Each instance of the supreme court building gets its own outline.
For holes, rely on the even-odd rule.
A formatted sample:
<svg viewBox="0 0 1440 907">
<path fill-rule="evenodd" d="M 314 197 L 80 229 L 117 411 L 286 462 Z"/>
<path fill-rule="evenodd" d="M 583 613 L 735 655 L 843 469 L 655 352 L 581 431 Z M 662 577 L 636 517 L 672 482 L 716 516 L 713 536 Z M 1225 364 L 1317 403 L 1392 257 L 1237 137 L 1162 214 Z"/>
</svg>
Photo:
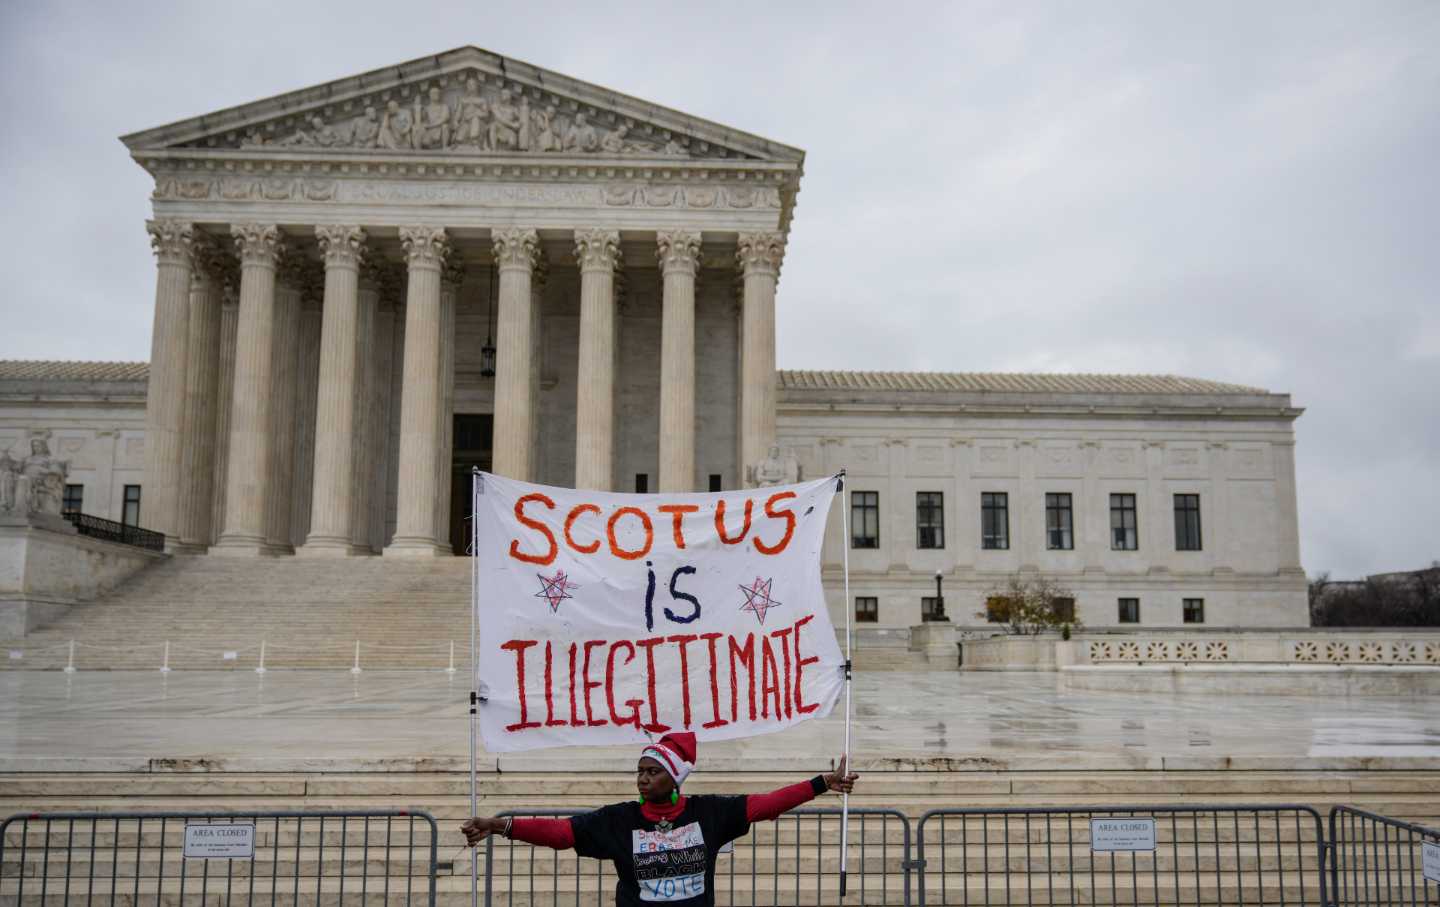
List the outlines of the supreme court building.
<svg viewBox="0 0 1440 907">
<path fill-rule="evenodd" d="M 1089 625 L 1284 627 L 1308 623 L 1298 540 L 1293 423 L 1300 413 L 1285 393 L 1175 376 L 941 374 L 777 371 L 775 329 L 777 290 L 805 152 L 469 46 L 123 137 L 134 160 L 155 178 L 150 235 L 157 267 L 150 364 L 0 362 L 0 451 L 40 437 L 68 466 L 67 507 L 163 532 L 175 556 L 431 557 L 463 553 L 470 468 L 556 485 L 631 492 L 708 491 L 849 471 L 853 602 L 840 599 L 838 526 L 825 550 L 833 604 L 879 627 L 907 627 L 927 616 L 939 574 L 952 620 L 983 625 L 976 606 L 1011 574 L 1053 576 L 1075 591 L 1077 614 Z"/>
</svg>

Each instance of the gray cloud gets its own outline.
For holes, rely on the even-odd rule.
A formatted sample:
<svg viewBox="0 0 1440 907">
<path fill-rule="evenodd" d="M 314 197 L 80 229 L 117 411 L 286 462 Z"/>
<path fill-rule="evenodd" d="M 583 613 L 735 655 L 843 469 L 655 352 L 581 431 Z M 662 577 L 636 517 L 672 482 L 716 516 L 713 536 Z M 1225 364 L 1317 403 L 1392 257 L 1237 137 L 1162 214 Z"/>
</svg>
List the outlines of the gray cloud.
<svg viewBox="0 0 1440 907">
<path fill-rule="evenodd" d="M 809 158 L 780 292 L 780 357 L 783 367 L 1174 372 L 1290 391 L 1308 413 L 1297 423 L 1303 550 L 1306 567 L 1345 575 L 1418 566 L 1440 556 L 1432 527 L 1440 510 L 1440 256 L 1440 181 L 1433 177 L 1440 132 L 1440 6 L 1430 3 L 791 4 L 740 2 L 690 11 L 671 3 L 613 5 L 388 3 L 60 4 L 15 0 L 0 9 L 0 98 L 7 127 L 0 145 L 8 285 L 0 357 L 147 358 L 154 274 L 144 232 L 149 181 L 114 138 L 125 133 L 470 42 L 807 149 Z"/>
</svg>

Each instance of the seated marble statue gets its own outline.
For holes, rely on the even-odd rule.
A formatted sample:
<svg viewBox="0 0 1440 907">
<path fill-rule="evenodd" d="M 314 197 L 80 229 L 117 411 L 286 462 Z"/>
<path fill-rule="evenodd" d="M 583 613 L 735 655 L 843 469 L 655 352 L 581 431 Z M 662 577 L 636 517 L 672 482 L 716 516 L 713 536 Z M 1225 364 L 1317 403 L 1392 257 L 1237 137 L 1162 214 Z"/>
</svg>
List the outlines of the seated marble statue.
<svg viewBox="0 0 1440 907">
<path fill-rule="evenodd" d="M 564 147 L 568 151 L 593 152 L 599 148 L 599 139 L 596 129 L 589 125 L 585 114 L 581 113 L 575 116 L 575 120 L 566 136 Z"/>
<path fill-rule="evenodd" d="M 415 122 L 415 147 L 425 149 L 446 148 L 450 142 L 451 128 L 450 124 L 451 114 L 449 106 L 444 103 L 440 88 L 431 86 L 428 93 L 429 102 L 422 106 L 417 98 L 415 102 L 414 118 Z"/>
</svg>

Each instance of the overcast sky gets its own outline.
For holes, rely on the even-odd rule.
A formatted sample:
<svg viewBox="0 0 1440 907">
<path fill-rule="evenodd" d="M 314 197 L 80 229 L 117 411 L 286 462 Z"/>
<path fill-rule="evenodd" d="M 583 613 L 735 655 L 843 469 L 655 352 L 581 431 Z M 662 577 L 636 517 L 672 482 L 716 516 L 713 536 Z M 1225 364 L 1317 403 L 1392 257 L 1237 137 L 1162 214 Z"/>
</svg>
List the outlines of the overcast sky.
<svg viewBox="0 0 1440 907">
<path fill-rule="evenodd" d="M 470 43 L 805 149 L 808 155 L 779 296 L 779 361 L 784 368 L 1129 372 L 1171 373 L 1257 385 L 1289 394 L 1308 411 L 1296 424 L 1302 552 L 1306 569 L 1344 576 L 1424 566 L 1440 554 L 1440 2 L 822 3 L 585 3 L 270 2 L 204 3 L 6 1 L 0 4 L 0 103 L 3 107 L 0 247 L 6 283 L 0 358 L 148 359 L 155 272 L 144 229 L 151 179 L 129 159 L 116 136 Z"/>
</svg>

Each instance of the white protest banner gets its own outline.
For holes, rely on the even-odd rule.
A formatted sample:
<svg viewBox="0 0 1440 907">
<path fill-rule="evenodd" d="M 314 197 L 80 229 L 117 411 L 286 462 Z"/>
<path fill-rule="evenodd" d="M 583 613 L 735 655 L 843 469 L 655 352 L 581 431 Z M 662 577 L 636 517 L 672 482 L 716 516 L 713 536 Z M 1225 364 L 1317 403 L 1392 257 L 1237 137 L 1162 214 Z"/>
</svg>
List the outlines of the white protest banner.
<svg viewBox="0 0 1440 907">
<path fill-rule="evenodd" d="M 483 474 L 477 504 L 480 728 L 484 746 L 492 753 L 552 746 L 643 742 L 669 730 L 690 730 L 703 740 L 735 738 L 780 730 L 829 713 L 843 687 L 843 661 L 821 590 L 820 557 L 828 512 L 838 485 L 835 477 L 801 484 L 721 493 L 628 495 L 545 487 Z"/>
</svg>

